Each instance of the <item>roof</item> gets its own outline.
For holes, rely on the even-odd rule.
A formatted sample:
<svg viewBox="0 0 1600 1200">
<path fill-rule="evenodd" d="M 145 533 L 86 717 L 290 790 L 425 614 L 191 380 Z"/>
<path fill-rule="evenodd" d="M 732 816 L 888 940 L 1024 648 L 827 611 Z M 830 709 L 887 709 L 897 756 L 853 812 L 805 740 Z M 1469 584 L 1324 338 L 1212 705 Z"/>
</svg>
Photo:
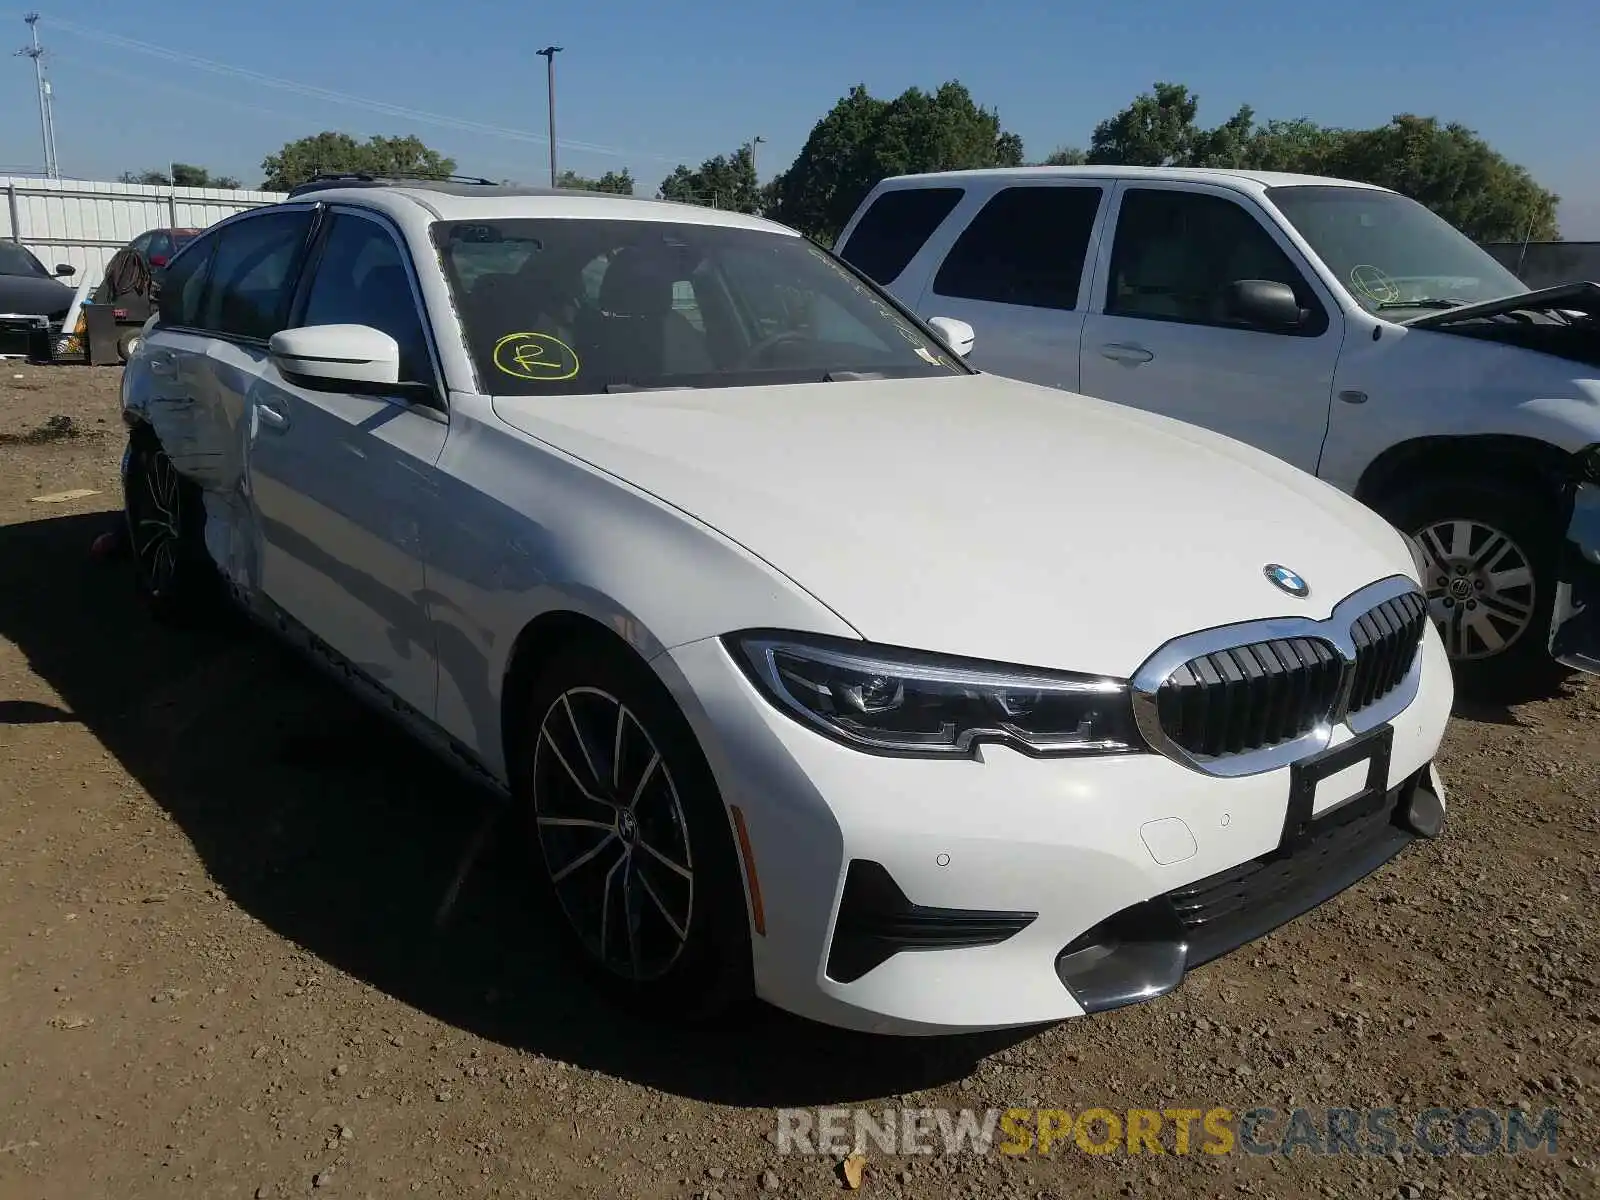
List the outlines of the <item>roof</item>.
<svg viewBox="0 0 1600 1200">
<path fill-rule="evenodd" d="M 398 216 L 401 209 L 420 206 L 436 220 L 500 220 L 522 218 L 576 218 L 673 222 L 759 229 L 797 236 L 793 229 L 762 218 L 706 206 L 586 190 L 456 180 L 378 179 L 367 177 L 339 177 L 313 181 L 289 194 L 292 203 L 312 198 L 329 203 L 345 203 L 374 208 Z"/>
<path fill-rule="evenodd" d="M 1102 179 L 1178 180 L 1207 183 L 1237 188 L 1243 183 L 1251 190 L 1298 185 L 1338 186 L 1382 191 L 1373 185 L 1348 180 L 1300 174 L 1239 169 L 1093 165 L 1078 166 L 1045 166 L 981 169 L 895 176 L 884 183 L 915 182 L 919 185 L 986 180 L 1023 182 L 1044 177 Z"/>
</svg>

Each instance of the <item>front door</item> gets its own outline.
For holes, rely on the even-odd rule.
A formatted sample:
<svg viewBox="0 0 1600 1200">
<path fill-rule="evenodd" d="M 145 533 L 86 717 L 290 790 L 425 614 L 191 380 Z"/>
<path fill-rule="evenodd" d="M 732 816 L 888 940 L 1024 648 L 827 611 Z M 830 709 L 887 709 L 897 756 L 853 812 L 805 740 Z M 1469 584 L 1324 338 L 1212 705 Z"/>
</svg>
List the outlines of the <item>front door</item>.
<svg viewBox="0 0 1600 1200">
<path fill-rule="evenodd" d="M 1326 431 L 1344 325 L 1339 308 L 1291 258 L 1291 248 L 1238 193 L 1204 184 L 1120 184 L 1114 237 L 1103 255 L 1082 339 L 1082 392 L 1200 425 L 1261 448 L 1314 474 Z M 1290 332 L 1244 327 L 1231 317 L 1223 301 L 1228 284 L 1245 279 L 1274 280 L 1292 287 L 1306 316 L 1300 328 Z"/>
<path fill-rule="evenodd" d="M 314 390 L 287 381 L 268 357 L 253 387 L 248 469 L 261 564 L 261 587 L 266 596 L 365 675 L 429 718 L 435 713 L 437 662 L 426 600 L 426 550 L 422 533 L 435 506 L 435 468 L 449 427 L 443 409 L 392 397 Z M 438 384 L 409 256 L 395 233 L 377 218 L 337 208 L 328 216 L 290 325 L 363 324 L 391 334 L 401 347 L 401 381 Z"/>
</svg>

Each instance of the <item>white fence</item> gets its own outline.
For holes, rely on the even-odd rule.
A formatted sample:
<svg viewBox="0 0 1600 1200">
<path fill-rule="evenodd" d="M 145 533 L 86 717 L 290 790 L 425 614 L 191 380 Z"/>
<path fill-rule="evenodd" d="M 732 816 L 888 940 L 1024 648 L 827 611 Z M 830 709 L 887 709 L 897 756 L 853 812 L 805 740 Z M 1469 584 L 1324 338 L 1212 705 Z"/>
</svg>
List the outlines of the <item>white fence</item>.
<svg viewBox="0 0 1600 1200">
<path fill-rule="evenodd" d="M 0 239 L 26 246 L 51 269 L 61 262 L 77 267 L 74 283 L 90 276 L 97 285 L 111 257 L 125 244 L 147 230 L 160 227 L 203 228 L 235 212 L 283 200 L 281 193 L 7 176 L 0 176 Z"/>
</svg>

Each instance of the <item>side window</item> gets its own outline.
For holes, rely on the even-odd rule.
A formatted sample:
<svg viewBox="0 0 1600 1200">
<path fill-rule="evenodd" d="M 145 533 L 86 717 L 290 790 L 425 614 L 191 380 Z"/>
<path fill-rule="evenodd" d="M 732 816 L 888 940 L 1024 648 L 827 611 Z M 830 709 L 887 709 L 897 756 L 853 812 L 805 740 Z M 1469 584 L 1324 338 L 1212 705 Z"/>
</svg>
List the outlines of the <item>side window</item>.
<svg viewBox="0 0 1600 1200">
<path fill-rule="evenodd" d="M 218 240 L 214 235 L 196 240 L 168 267 L 160 285 L 157 299 L 160 324 L 168 326 L 195 327 L 199 322 L 201 300 Z"/>
<path fill-rule="evenodd" d="M 1227 310 L 1226 289 L 1233 282 L 1255 278 L 1283 283 L 1293 290 L 1301 307 L 1313 315 L 1295 334 L 1316 335 L 1327 328 L 1326 313 L 1304 278 L 1257 220 L 1237 202 L 1220 196 L 1178 190 L 1133 188 L 1123 195 L 1112 255 L 1106 302 L 1107 314 L 1224 326 L 1238 325 Z"/>
<path fill-rule="evenodd" d="M 151 242 L 153 238 L 153 233 L 148 232 L 138 236 L 129 244 L 129 248 L 136 254 L 143 258 L 148 258 Z"/>
<path fill-rule="evenodd" d="M 170 235 L 165 231 L 159 231 L 150 237 L 149 243 L 143 253 L 147 260 L 162 260 L 155 265 L 161 265 L 172 256 L 172 248 Z"/>
<path fill-rule="evenodd" d="M 961 188 L 907 188 L 883 192 L 863 215 L 839 253 L 842 258 L 880 285 L 888 285 L 902 273 L 921 247 L 956 206 L 964 194 Z"/>
<path fill-rule="evenodd" d="M 400 382 L 431 382 L 433 374 L 428 354 L 425 327 L 414 298 L 402 250 L 388 230 L 376 221 L 343 212 L 334 214 L 313 272 L 300 325 L 357 324 L 373 327 L 393 337 L 400 348 Z"/>
<path fill-rule="evenodd" d="M 253 216 L 220 230 L 210 284 L 205 295 L 199 324 L 204 328 L 231 335 L 265 340 L 283 327 L 296 272 L 311 221 L 310 210 L 290 210 Z"/>
<path fill-rule="evenodd" d="M 1103 194 L 1100 187 L 1066 186 L 1021 186 L 1002 189 L 984 205 L 952 247 L 934 280 L 933 293 L 949 297 L 1069 311 L 1075 310 L 1090 238 Z"/>
</svg>

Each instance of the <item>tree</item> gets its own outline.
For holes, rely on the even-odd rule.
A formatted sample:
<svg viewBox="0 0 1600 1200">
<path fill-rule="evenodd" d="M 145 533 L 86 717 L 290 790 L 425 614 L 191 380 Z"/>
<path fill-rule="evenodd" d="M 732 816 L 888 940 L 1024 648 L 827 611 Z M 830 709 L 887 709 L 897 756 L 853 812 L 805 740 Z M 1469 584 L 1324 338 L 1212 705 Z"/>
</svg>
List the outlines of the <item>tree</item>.
<svg viewBox="0 0 1600 1200">
<path fill-rule="evenodd" d="M 997 113 L 978 106 L 965 86 L 950 80 L 931 93 L 913 87 L 892 100 L 877 99 L 858 84 L 818 121 L 791 167 L 775 181 L 773 216 L 820 241 L 830 243 L 874 185 L 888 175 L 948 170 L 1022 165 L 1024 151 L 1020 137 L 1003 129 Z"/>
<path fill-rule="evenodd" d="M 237 178 L 229 176 L 212 176 L 207 168 L 184 163 L 172 163 L 170 173 L 154 169 L 137 172 L 125 172 L 119 177 L 121 182 L 166 186 L 226 189 L 239 189 L 242 185 Z"/>
<path fill-rule="evenodd" d="M 752 145 L 747 143 L 731 155 L 721 155 L 705 160 L 696 171 L 681 164 L 661 182 L 658 195 L 663 199 L 702 204 L 740 212 L 756 214 L 763 210 L 763 190 L 758 183 Z"/>
<path fill-rule="evenodd" d="M 597 179 L 582 176 L 569 169 L 561 173 L 557 181 L 557 186 L 564 189 L 583 190 L 631 196 L 634 194 L 634 181 L 629 170 L 625 168 L 619 172 L 609 171 Z"/>
<path fill-rule="evenodd" d="M 1250 106 L 1243 106 L 1226 123 L 1209 129 L 1197 124 L 1199 98 L 1182 84 L 1156 83 L 1152 92 L 1139 95 L 1128 107 L 1095 127 L 1088 157 L 1091 163 L 1260 169 L 1330 176 L 1385 186 L 1418 200 L 1477 241 L 1555 239 L 1557 196 L 1537 184 L 1527 171 L 1505 159 L 1472 131 L 1457 123 L 1441 124 L 1436 118 L 1402 114 L 1376 129 L 1352 130 L 1325 127 L 1304 117 L 1257 124 Z"/>
<path fill-rule="evenodd" d="M 276 153 L 268 155 L 261 164 L 265 175 L 264 190 L 287 191 L 321 173 L 356 173 L 441 178 L 455 171 L 456 161 L 430 148 L 414 135 L 399 137 L 373 136 L 361 143 L 347 133 L 327 131 L 287 143 Z"/>
<path fill-rule="evenodd" d="M 1082 165 L 1088 162 L 1087 154 L 1083 149 L 1071 146 L 1063 146 L 1054 151 L 1039 165 L 1050 166 L 1071 166 Z"/>
</svg>

